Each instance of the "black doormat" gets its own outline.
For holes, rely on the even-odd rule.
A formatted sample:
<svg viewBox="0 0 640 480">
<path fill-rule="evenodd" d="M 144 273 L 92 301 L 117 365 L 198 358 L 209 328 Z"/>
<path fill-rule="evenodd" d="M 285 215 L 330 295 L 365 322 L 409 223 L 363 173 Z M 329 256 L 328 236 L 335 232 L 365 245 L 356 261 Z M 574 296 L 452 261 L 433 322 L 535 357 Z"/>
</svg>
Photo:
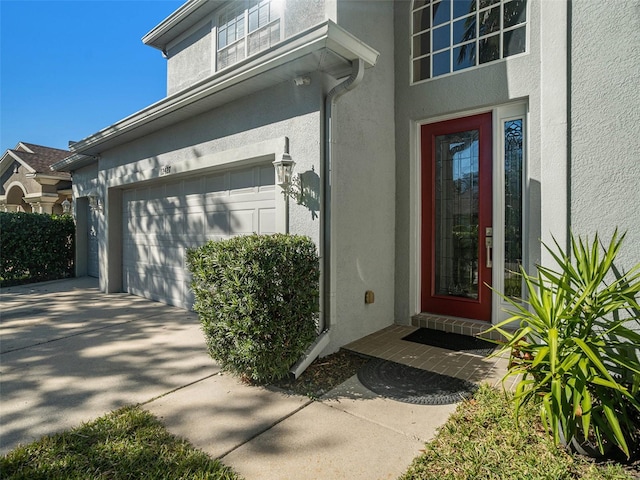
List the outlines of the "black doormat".
<svg viewBox="0 0 640 480">
<path fill-rule="evenodd" d="M 386 360 L 375 358 L 359 369 L 357 376 L 361 383 L 370 390 L 384 397 L 406 403 L 426 405 L 442 405 L 456 403 L 472 395 L 478 387 L 472 382 L 412 367 Z"/>
<path fill-rule="evenodd" d="M 431 346 L 457 351 L 476 354 L 476 355 L 487 356 L 492 353 L 496 345 L 488 341 L 474 337 L 464 335 L 426 328 L 419 328 L 419 329 L 401 339 L 404 340 Z"/>
</svg>

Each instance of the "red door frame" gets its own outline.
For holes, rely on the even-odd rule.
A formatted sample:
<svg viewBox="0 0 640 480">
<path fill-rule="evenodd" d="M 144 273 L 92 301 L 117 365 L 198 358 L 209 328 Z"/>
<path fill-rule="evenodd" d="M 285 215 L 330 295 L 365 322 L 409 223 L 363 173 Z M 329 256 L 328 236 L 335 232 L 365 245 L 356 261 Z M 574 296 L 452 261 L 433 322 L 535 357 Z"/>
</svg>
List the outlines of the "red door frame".
<svg viewBox="0 0 640 480">
<path fill-rule="evenodd" d="M 486 228 L 492 226 L 492 113 L 481 114 L 421 126 L 422 206 L 422 235 L 421 312 L 481 320 L 490 321 L 492 297 L 490 288 L 486 285 L 491 285 L 491 268 L 487 266 L 487 249 L 485 245 Z M 478 299 L 438 295 L 435 294 L 435 250 L 434 246 L 435 220 L 435 189 L 433 188 L 435 176 L 435 136 L 479 129 L 479 176 L 478 183 L 480 204 L 478 215 L 479 228 L 478 249 Z"/>
</svg>

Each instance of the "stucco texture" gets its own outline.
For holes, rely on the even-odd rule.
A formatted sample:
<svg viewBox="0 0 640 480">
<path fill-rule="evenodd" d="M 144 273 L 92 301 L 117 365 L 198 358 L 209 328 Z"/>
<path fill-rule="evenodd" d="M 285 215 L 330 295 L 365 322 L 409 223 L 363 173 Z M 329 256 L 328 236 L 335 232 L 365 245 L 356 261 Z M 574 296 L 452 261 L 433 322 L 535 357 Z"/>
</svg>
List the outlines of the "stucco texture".
<svg viewBox="0 0 640 480">
<path fill-rule="evenodd" d="M 394 297 L 395 164 L 393 69 L 393 6 L 391 2 L 370 2 L 347 1 L 338 3 L 338 20 L 340 25 L 380 53 L 376 66 L 365 71 L 364 78 L 359 86 L 338 99 L 333 115 L 335 119 L 334 148 L 331 177 L 332 181 L 332 293 L 335 297 L 334 302 L 333 348 L 380 329 L 393 323 Z M 372 290 L 375 295 L 375 303 L 365 304 L 365 290 Z"/>
<path fill-rule="evenodd" d="M 619 0 L 613 5 L 606 2 L 572 2 L 571 59 L 571 223 L 574 234 L 591 235 L 598 231 L 607 241 L 616 227 L 628 233 L 620 258 L 619 268 L 629 268 L 640 261 L 640 217 L 637 212 L 640 201 L 640 102 L 638 77 L 640 79 L 640 2 Z"/>
</svg>

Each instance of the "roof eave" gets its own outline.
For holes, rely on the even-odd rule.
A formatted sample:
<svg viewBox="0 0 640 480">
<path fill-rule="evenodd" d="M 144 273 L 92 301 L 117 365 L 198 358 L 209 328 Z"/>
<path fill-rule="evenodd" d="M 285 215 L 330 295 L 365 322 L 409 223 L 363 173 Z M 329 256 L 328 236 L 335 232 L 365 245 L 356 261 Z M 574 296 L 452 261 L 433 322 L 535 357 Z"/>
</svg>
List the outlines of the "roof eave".
<svg viewBox="0 0 640 480">
<path fill-rule="evenodd" d="M 367 67 L 375 66 L 379 53 L 331 21 L 327 21 L 309 29 L 285 41 L 276 47 L 253 59 L 249 59 L 226 71 L 219 72 L 187 88 L 161 100 L 90 136 L 71 145 L 72 155 L 51 166 L 54 170 L 67 171 L 87 165 L 96 160 L 85 156 L 98 155 L 108 143 L 110 148 L 119 144 L 118 139 L 123 143 L 132 139 L 132 131 L 161 119 L 170 124 L 168 119 L 173 118 L 177 121 L 176 113 L 200 100 L 212 98 L 241 84 L 273 70 L 322 51 L 329 51 L 347 67 L 358 58 L 363 59 Z M 312 69 L 321 70 L 322 66 L 316 63 Z"/>
<path fill-rule="evenodd" d="M 190 0 L 181 6 L 145 35 L 141 38 L 143 43 L 158 49 L 164 52 L 167 44 L 193 25 L 218 8 L 226 1 L 204 0 Z"/>
<path fill-rule="evenodd" d="M 9 163 L 16 161 L 20 163 L 29 173 L 35 173 L 35 169 L 32 168 L 27 162 L 20 158 L 16 152 L 12 150 L 7 150 L 0 161 L 4 165 L 6 165 L 6 162 L 9 161 Z M 5 171 L 8 165 L 2 170 Z"/>
<path fill-rule="evenodd" d="M 90 164 L 98 161 L 98 158 L 93 156 L 74 153 L 68 157 L 62 160 L 51 165 L 50 168 L 54 171 L 65 172 L 69 172 L 90 165 Z"/>
</svg>

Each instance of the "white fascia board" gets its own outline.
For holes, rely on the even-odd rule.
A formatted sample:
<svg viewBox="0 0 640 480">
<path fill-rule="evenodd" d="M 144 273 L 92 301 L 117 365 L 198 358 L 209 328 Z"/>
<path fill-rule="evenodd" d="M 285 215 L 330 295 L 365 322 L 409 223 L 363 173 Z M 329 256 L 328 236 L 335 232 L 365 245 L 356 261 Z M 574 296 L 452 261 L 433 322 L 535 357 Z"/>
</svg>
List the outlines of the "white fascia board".
<svg viewBox="0 0 640 480">
<path fill-rule="evenodd" d="M 2 175 L 10 166 L 13 162 L 13 158 L 9 154 L 9 150 L 5 151 L 5 152 L 0 160 L 0 175 Z"/>
<path fill-rule="evenodd" d="M 7 150 L 0 161 L 0 170 L 3 174 L 5 170 L 6 171 L 14 160 L 19 162 L 22 166 L 26 168 L 29 173 L 35 173 L 35 169 L 34 169 L 24 161 L 20 158 L 18 154 L 11 150 Z"/>
<path fill-rule="evenodd" d="M 200 21 L 210 13 L 220 7 L 226 1 L 204 0 L 191 0 L 180 7 L 159 24 L 141 38 L 143 43 L 158 49 L 164 51 L 169 42 L 196 23 Z M 170 32 L 178 27 L 174 35 Z"/>
<path fill-rule="evenodd" d="M 379 53 L 331 21 L 327 21 L 287 40 L 256 58 L 250 58 L 170 96 L 163 99 L 104 129 L 70 146 L 73 153 L 70 157 L 51 166 L 55 170 L 70 170 L 91 163 L 83 156 L 100 154 L 100 147 L 109 142 L 109 148 L 118 145 L 118 138 L 140 127 L 162 119 L 166 121 L 172 117 L 179 122 L 179 110 L 205 99 L 213 99 L 208 109 L 216 108 L 215 95 L 227 91 L 231 88 L 273 70 L 312 54 L 328 50 L 342 58 L 347 65 L 358 58 L 363 58 L 367 67 L 375 66 Z M 315 70 L 321 70 L 320 62 L 315 63 Z M 133 138 L 129 134 L 125 141 L 129 141 Z M 272 83 L 282 82 L 277 77 Z M 226 98 L 225 102 L 232 101 L 232 98 Z"/>
<path fill-rule="evenodd" d="M 19 148 L 21 148 L 25 150 L 25 152 L 31 153 L 33 154 L 34 152 L 22 142 L 19 142 L 15 149 L 16 150 Z"/>
</svg>

